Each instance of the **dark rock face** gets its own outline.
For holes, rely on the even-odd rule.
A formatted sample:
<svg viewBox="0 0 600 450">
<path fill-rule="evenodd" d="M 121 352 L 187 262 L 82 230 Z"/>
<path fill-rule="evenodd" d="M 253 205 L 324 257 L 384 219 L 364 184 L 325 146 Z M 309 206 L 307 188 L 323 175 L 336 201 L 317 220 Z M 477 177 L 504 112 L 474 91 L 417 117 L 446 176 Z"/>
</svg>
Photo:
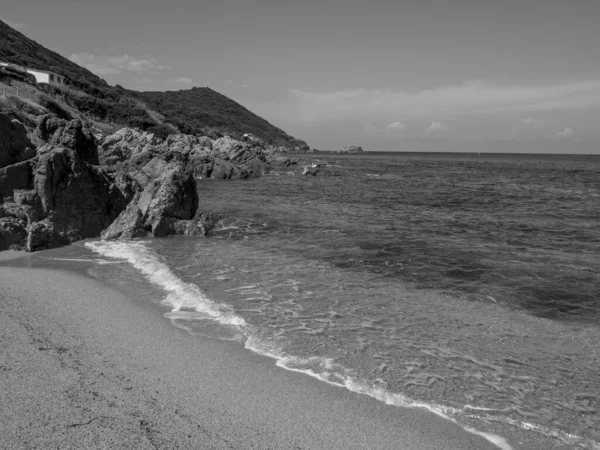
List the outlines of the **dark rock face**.
<svg viewBox="0 0 600 450">
<path fill-rule="evenodd" d="M 0 114 L 0 168 L 29 159 L 35 155 L 32 144 L 28 138 L 26 129 L 22 123 L 3 114 Z"/>
<path fill-rule="evenodd" d="M 3 218 L 1 248 L 21 248 L 31 251 L 59 246 L 87 237 L 96 236 L 113 221 L 133 197 L 130 186 L 133 182 L 122 176 L 117 180 L 110 170 L 94 165 L 98 160 L 93 138 L 84 128 L 80 121 L 49 123 L 46 119 L 39 128 L 47 131 L 45 135 L 51 142 L 39 148 L 34 158 L 0 169 L 0 193 L 4 202 L 0 207 L 0 214 Z M 47 132 L 57 125 L 65 125 L 53 130 L 52 135 Z"/>
<path fill-rule="evenodd" d="M 161 176 L 149 182 L 141 192 L 137 194 L 127 207 L 119 216 L 101 235 L 103 239 L 130 238 L 148 235 L 159 237 L 174 234 L 187 228 L 180 226 L 174 227 L 177 222 L 190 220 L 194 217 L 198 204 L 198 197 L 195 181 L 191 172 L 187 171 L 183 165 L 175 164 L 168 167 Z"/>
</svg>

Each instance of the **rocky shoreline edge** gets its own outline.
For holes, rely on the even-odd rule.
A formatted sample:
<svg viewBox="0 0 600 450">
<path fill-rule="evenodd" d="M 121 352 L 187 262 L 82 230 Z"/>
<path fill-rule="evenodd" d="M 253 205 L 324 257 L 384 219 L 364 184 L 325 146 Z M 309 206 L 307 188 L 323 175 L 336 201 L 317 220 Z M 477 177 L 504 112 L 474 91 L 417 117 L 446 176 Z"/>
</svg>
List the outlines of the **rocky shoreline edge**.
<svg viewBox="0 0 600 450">
<path fill-rule="evenodd" d="M 5 114 L 0 114 L 0 250 L 7 249 L 33 251 L 58 247 L 86 238 L 97 237 L 112 239 L 148 236 L 160 237 L 173 234 L 192 235 L 206 235 L 214 224 L 209 214 L 198 210 L 199 197 L 197 181 L 209 179 L 243 179 L 269 174 L 295 174 L 299 163 L 257 139 L 239 141 L 227 136 L 214 140 L 204 136 L 173 134 L 163 139 L 150 133 L 124 128 L 109 136 L 94 135 L 90 125 L 79 119 L 69 121 L 48 115 L 38 116 L 35 128 L 26 128 L 20 121 Z"/>
</svg>

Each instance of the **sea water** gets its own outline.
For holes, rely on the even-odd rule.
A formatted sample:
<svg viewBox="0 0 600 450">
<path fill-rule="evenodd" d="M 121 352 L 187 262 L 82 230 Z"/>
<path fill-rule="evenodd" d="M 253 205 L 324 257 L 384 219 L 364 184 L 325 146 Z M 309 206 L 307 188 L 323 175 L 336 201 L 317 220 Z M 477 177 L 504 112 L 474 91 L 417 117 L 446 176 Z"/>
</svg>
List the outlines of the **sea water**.
<svg viewBox="0 0 600 450">
<path fill-rule="evenodd" d="M 148 300 L 165 305 L 165 318 L 175 326 L 201 338 L 227 339 L 272 358 L 279 367 L 301 372 L 394 405 L 426 407 L 472 429 L 495 431 L 507 426 L 555 437 L 558 448 L 600 448 L 600 158 L 593 156 L 366 154 L 317 156 L 311 161 L 339 177 L 269 176 L 249 181 L 199 181 L 200 208 L 219 220 L 217 228 L 208 238 L 179 237 L 112 242 L 93 241 L 79 247 L 77 258 L 92 258 L 95 262 L 89 273 L 123 287 L 135 280 L 148 283 Z"/>
</svg>

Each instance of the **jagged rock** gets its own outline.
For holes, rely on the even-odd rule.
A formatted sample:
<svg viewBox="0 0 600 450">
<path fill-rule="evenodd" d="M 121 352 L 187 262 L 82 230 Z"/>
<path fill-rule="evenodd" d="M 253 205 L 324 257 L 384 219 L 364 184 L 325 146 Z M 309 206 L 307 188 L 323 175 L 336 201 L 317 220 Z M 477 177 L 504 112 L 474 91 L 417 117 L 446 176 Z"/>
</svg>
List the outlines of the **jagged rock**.
<svg viewBox="0 0 600 450">
<path fill-rule="evenodd" d="M 41 141 L 45 143 L 51 140 L 55 132 L 66 125 L 67 121 L 63 119 L 47 114 L 38 116 L 36 124 L 35 134 L 37 138 Z"/>
<path fill-rule="evenodd" d="M 88 127 L 84 127 L 83 123 L 80 120 L 76 119 L 69 122 L 63 127 L 59 128 L 52 136 L 50 143 L 55 146 L 71 149 L 75 151 L 82 161 L 92 164 L 99 165 L 99 159 L 93 135 Z"/>
<path fill-rule="evenodd" d="M 156 138 L 150 133 L 145 133 L 129 128 L 123 128 L 114 134 L 106 137 L 98 150 L 100 164 L 113 165 L 127 160 L 139 153 L 143 152 L 148 146 L 155 146 L 160 140 Z"/>
<path fill-rule="evenodd" d="M 126 171 L 143 187 L 152 179 L 165 163 L 170 163 L 175 160 L 184 164 L 193 171 L 195 176 L 202 179 L 224 179 L 256 177 L 267 173 L 274 169 L 271 162 L 276 154 L 279 159 L 276 164 L 285 165 L 284 160 L 292 164 L 289 159 L 277 154 L 271 149 L 266 149 L 258 139 L 248 139 L 244 142 L 226 136 L 213 141 L 206 136 L 196 136 L 181 134 L 171 134 L 164 140 L 154 138 L 152 134 L 129 129 L 124 129 L 105 139 L 99 151 L 100 162 L 116 165 Z"/>
<path fill-rule="evenodd" d="M 35 151 L 33 149 L 33 145 L 29 139 L 27 134 L 27 130 L 21 122 L 6 115 L 0 113 L 0 168 L 29 159 L 35 155 Z"/>
<path fill-rule="evenodd" d="M 140 194 L 136 196 L 128 206 L 111 225 L 101 235 L 103 239 L 111 239 L 141 236 L 147 234 L 158 237 L 176 233 L 175 223 L 182 220 L 189 220 L 194 217 L 198 204 L 198 197 L 195 180 L 192 173 L 186 169 L 183 165 L 175 163 L 167 168 L 161 176 L 151 181 Z"/>
<path fill-rule="evenodd" d="M 228 160 L 230 152 L 236 148 L 236 146 L 243 145 L 243 143 L 232 138 L 227 136 L 215 140 L 213 144 L 213 149 L 220 153 L 224 158 L 225 156 Z"/>
<path fill-rule="evenodd" d="M 92 236 L 96 236 L 114 220 L 131 198 L 129 193 L 121 189 L 114 183 L 106 170 L 83 161 L 81 155 L 73 150 L 60 147 L 51 149 L 39 157 L 34 178 L 34 192 L 39 198 L 40 216 L 51 220 L 51 225 L 45 226 L 49 233 L 39 231 L 33 247 L 38 248 L 43 245 L 40 240 L 47 236 L 53 238 L 47 243 L 48 247 Z M 31 200 L 36 201 L 35 196 Z"/>
</svg>

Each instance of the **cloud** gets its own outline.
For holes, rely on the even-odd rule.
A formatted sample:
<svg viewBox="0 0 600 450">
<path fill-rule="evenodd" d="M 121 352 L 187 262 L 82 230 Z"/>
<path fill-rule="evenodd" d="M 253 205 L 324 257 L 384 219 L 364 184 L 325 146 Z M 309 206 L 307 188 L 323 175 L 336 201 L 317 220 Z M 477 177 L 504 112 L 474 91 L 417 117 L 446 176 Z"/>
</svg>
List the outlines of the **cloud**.
<svg viewBox="0 0 600 450">
<path fill-rule="evenodd" d="M 461 84 L 436 87 L 418 91 L 360 89 L 326 92 L 310 92 L 297 89 L 289 90 L 287 101 L 274 102 L 266 106 L 276 114 L 283 116 L 290 122 L 303 123 L 315 123 L 331 120 L 343 120 L 370 117 L 376 120 L 391 116 L 432 120 L 436 116 L 471 116 L 494 115 L 501 113 L 533 113 L 546 111 L 567 110 L 586 108 L 600 108 L 600 80 L 587 81 L 549 85 L 510 85 L 502 86 L 482 81 L 467 81 Z"/>
<path fill-rule="evenodd" d="M 145 55 L 143 58 L 137 59 L 126 54 L 122 55 L 112 56 L 97 55 L 86 52 L 73 54 L 69 57 L 72 61 L 99 75 L 114 74 L 118 74 L 124 72 L 129 72 L 138 73 L 167 70 L 171 68 L 167 66 L 159 65 L 156 60 L 152 55 Z"/>
<path fill-rule="evenodd" d="M 233 82 L 233 80 L 226 80 L 227 85 L 228 84 L 232 84 Z"/>
<path fill-rule="evenodd" d="M 241 87 L 243 88 L 247 88 L 250 86 L 247 84 L 242 84 Z"/>
<path fill-rule="evenodd" d="M 27 24 L 15 22 L 9 20 L 3 19 L 2 19 L 7 25 L 14 29 L 21 29 L 27 26 L 25 25 Z"/>
<path fill-rule="evenodd" d="M 426 131 L 429 132 L 441 132 L 445 131 L 449 129 L 449 126 L 440 122 L 436 121 L 433 121 Z"/>
<path fill-rule="evenodd" d="M 529 117 L 522 120 L 523 124 L 529 127 L 534 128 L 543 128 L 544 126 L 544 120 L 539 118 L 533 118 Z"/>
<path fill-rule="evenodd" d="M 191 78 L 187 77 L 179 77 L 171 80 L 172 81 L 176 83 L 188 85 L 190 85 L 194 82 L 193 81 Z"/>
<path fill-rule="evenodd" d="M 573 135 L 574 133 L 573 129 L 571 128 L 566 128 L 556 134 L 558 135 L 556 136 L 563 137 L 568 137 Z"/>
<path fill-rule="evenodd" d="M 406 125 L 403 123 L 398 121 L 388 124 L 387 127 L 387 129 L 394 130 L 404 130 L 406 129 Z"/>
</svg>

